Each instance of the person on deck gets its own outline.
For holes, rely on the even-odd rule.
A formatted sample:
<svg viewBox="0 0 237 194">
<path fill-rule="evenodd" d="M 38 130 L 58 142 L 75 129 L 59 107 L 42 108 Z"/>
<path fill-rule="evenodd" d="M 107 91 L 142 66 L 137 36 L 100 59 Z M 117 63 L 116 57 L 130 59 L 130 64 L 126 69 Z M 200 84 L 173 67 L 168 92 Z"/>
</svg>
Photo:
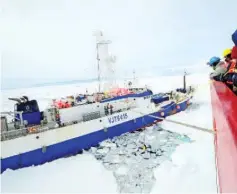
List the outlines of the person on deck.
<svg viewBox="0 0 237 194">
<path fill-rule="evenodd" d="M 110 112 L 111 116 L 113 113 L 113 105 L 111 103 L 109 107 Z"/>
<path fill-rule="evenodd" d="M 64 108 L 68 108 L 72 106 L 71 105 L 67 100 L 64 105 Z"/>
<path fill-rule="evenodd" d="M 105 115 L 107 116 L 109 113 L 109 105 L 107 104 L 108 105 L 104 106 Z"/>
<path fill-rule="evenodd" d="M 223 52 L 223 56 L 225 60 L 226 63 L 230 63 L 230 62 L 232 58 L 231 57 L 232 49 L 228 48 L 227 50 L 226 48 Z"/>
<path fill-rule="evenodd" d="M 237 29 L 232 35 L 232 41 L 233 41 L 235 45 L 231 50 L 230 48 L 226 49 L 223 51 L 223 55 L 225 62 L 223 61 L 218 57 L 212 57 L 208 63 L 207 64 L 211 67 L 212 67 L 214 71 L 215 72 L 211 73 L 210 78 L 215 80 L 224 82 L 225 84 L 237 94 Z"/>
<path fill-rule="evenodd" d="M 215 80 L 218 81 L 222 81 L 223 74 L 224 75 L 227 71 L 227 64 L 225 62 L 221 61 L 222 60 L 218 57 L 215 56 L 211 58 L 207 64 L 211 67 L 213 68 L 214 72 L 213 71 L 210 75 L 210 78 Z"/>
<path fill-rule="evenodd" d="M 234 33 L 232 35 L 232 40 L 236 47 L 237 45 L 237 28 Z"/>
<path fill-rule="evenodd" d="M 237 29 L 232 35 L 232 40 L 235 45 L 231 50 L 231 52 L 228 69 L 227 72 L 224 77 L 224 78 L 223 82 L 224 80 L 227 84 L 231 84 L 233 91 L 237 93 Z M 227 54 L 230 54 L 227 52 L 226 50 Z"/>
<path fill-rule="evenodd" d="M 223 78 L 224 79 L 222 80 L 228 84 L 232 85 L 232 89 L 235 91 L 237 91 L 237 62 L 237 47 L 235 46 L 234 46 L 231 53 L 229 64 L 227 71 L 225 74 Z"/>
<path fill-rule="evenodd" d="M 232 60 L 237 60 L 237 46 L 234 46 L 232 49 L 231 56 Z"/>
</svg>

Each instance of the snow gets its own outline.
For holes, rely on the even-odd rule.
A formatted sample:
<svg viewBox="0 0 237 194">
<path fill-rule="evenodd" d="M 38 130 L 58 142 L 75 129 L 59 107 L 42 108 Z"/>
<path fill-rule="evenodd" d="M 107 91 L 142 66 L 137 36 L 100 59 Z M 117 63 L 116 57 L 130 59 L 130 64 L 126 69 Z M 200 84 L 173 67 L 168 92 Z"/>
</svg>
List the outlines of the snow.
<svg viewBox="0 0 237 194">
<path fill-rule="evenodd" d="M 114 171 L 109 170 L 100 160 L 96 160 L 92 153 L 84 153 L 84 154 L 54 161 L 41 166 L 25 168 L 16 171 L 8 170 L 1 175 L 1 188 L 2 192 L 66 192 L 89 193 L 119 193 L 117 176 L 123 176 L 127 174 L 132 178 L 137 169 L 134 167 L 133 171 L 126 165 L 118 165 Z M 217 193 L 216 180 L 216 175 L 213 138 L 212 134 L 207 133 L 183 126 L 167 122 L 163 122 L 160 127 L 176 133 L 188 135 L 191 139 L 193 143 L 183 143 L 178 145 L 167 159 L 151 170 L 143 173 L 147 175 L 145 179 L 155 181 L 150 185 L 152 189 L 146 191 L 153 193 L 198 193 L 202 192 Z M 170 117 L 170 119 L 179 121 L 194 125 L 211 129 L 212 127 L 212 120 L 210 98 L 208 79 L 208 75 L 197 74 L 186 77 L 188 84 L 198 86 L 192 107 L 186 111 Z M 13 104 L 6 99 L 9 97 L 14 97 L 24 95 L 38 99 L 41 110 L 48 104 L 48 99 L 76 93 L 85 92 L 85 88 L 92 92 L 95 87 L 95 83 L 85 83 L 79 84 L 56 86 L 47 86 L 43 87 L 8 90 L 1 91 L 2 103 L 2 110 L 12 110 Z M 163 77 L 144 79 L 139 83 L 144 83 L 151 87 L 154 92 L 159 92 L 180 87 L 182 87 L 182 79 L 180 76 Z M 110 149 L 116 149 L 113 143 L 103 142 L 103 149 L 98 151 L 97 147 L 91 150 L 93 152 L 99 151 L 98 155 L 105 155 L 109 156 Z M 151 128 L 145 131 L 146 137 L 151 141 L 155 139 Z M 121 158 L 114 156 L 115 165 L 121 162 Z M 134 144 L 130 143 L 128 147 L 129 151 L 134 149 Z M 142 191 L 133 187 L 131 191 L 139 193 Z M 131 158 L 130 161 L 136 165 L 137 161 Z M 120 144 L 123 145 L 123 140 L 120 140 Z"/>
<path fill-rule="evenodd" d="M 116 192 L 117 187 L 115 179 L 111 172 L 105 170 L 105 168 L 99 163 L 96 160 L 93 156 L 87 153 L 83 153 L 82 155 L 75 156 L 64 159 L 60 159 L 54 162 L 44 164 L 43 166 L 39 166 L 21 169 L 16 171 L 8 170 L 1 175 L 2 180 L 1 181 L 2 186 L 1 187 L 2 192 L 27 193 L 71 193 L 69 192 L 78 193 L 112 193 Z"/>
<path fill-rule="evenodd" d="M 191 144 L 184 144 L 180 145 L 172 156 L 172 161 L 165 161 L 155 172 L 156 184 L 153 189 L 152 193 L 217 193 L 216 178 L 215 160 L 214 143 L 214 139 L 212 134 L 199 131 L 186 127 L 167 122 L 163 122 L 162 127 L 170 130 L 188 135 L 194 142 Z M 169 117 L 173 120 L 181 121 L 190 124 L 212 129 L 212 116 L 210 98 L 210 93 L 208 81 L 208 77 L 204 76 L 195 76 L 189 80 L 195 84 L 195 77 L 202 82 L 195 95 L 193 108 L 185 112 Z"/>
</svg>

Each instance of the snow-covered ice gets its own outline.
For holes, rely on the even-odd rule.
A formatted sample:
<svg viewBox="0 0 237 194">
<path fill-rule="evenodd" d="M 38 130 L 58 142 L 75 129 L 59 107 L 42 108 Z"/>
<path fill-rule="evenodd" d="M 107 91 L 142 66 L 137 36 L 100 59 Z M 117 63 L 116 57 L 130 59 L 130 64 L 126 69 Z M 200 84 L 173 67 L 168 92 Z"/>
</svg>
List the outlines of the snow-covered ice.
<svg viewBox="0 0 237 194">
<path fill-rule="evenodd" d="M 122 139 L 116 141 L 121 145 L 129 145 L 126 149 L 120 150 L 117 154 L 113 155 L 108 154 L 112 150 L 116 150 L 115 142 L 103 142 L 103 149 L 99 149 L 95 148 L 90 150 L 94 154 L 88 153 L 54 161 L 41 166 L 25 168 L 16 171 L 8 170 L 1 175 L 1 188 L 2 192 L 38 192 L 66 192 L 89 193 L 113 193 L 121 191 L 117 185 L 118 181 L 118 177 L 123 177 L 126 173 L 130 179 L 139 174 L 136 165 L 145 158 L 156 158 L 150 153 L 144 156 L 135 157 L 131 157 L 126 161 L 127 155 L 135 150 L 138 142 L 127 142 Z M 201 192 L 216 193 L 216 176 L 213 138 L 211 134 L 202 132 L 186 127 L 167 122 L 163 122 L 160 127 L 179 134 L 185 134 L 193 141 L 190 143 L 182 143 L 177 145 L 170 153 L 168 157 L 160 154 L 162 160 L 156 168 L 149 163 L 145 164 L 153 167 L 140 170 L 145 176 L 136 178 L 147 184 L 144 188 L 151 188 L 151 190 L 143 190 L 143 192 L 160 193 L 199 193 Z M 187 78 L 188 84 L 199 85 L 196 93 L 193 106 L 187 111 L 172 116 L 171 119 L 208 128 L 212 128 L 212 122 L 210 98 L 207 75 L 192 75 Z M 50 86 L 1 91 L 2 105 L 2 110 L 11 110 L 14 104 L 10 102 L 6 98 L 16 96 L 27 95 L 31 98 L 36 98 L 39 102 L 40 108 L 44 109 L 49 98 L 64 96 L 70 94 L 84 92 L 86 87 L 90 92 L 95 88 L 94 83 L 86 84 L 78 84 L 58 86 Z M 143 79 L 141 82 L 151 86 L 154 92 L 158 92 L 182 86 L 182 78 L 178 76 Z M 155 135 L 153 129 L 149 129 L 140 133 L 140 140 L 144 139 L 152 143 L 152 148 L 158 153 L 160 143 L 167 143 L 153 141 Z M 114 161 L 113 166 L 103 166 L 101 155 L 107 155 L 108 164 Z M 135 187 L 130 184 L 133 187 L 124 190 L 138 193 L 142 192 L 141 187 Z M 132 163 L 134 167 L 129 169 L 125 162 Z M 166 83 L 160 86 L 156 83 Z M 146 137 L 141 136 L 146 132 Z M 95 160 L 97 156 L 99 160 Z M 132 180 L 133 184 L 136 181 Z M 124 182 L 121 182 L 125 187 Z M 165 140 L 165 133 L 163 135 Z"/>
<path fill-rule="evenodd" d="M 194 142 L 190 144 L 184 144 L 180 145 L 172 156 L 172 161 L 166 161 L 155 171 L 156 185 L 153 189 L 152 193 L 217 193 L 216 176 L 215 162 L 214 141 L 213 135 L 186 127 L 167 122 L 163 122 L 162 127 L 177 132 L 187 134 Z M 190 124 L 212 129 L 212 117 L 209 86 L 207 77 L 203 76 L 198 78 L 202 83 L 200 84 L 194 99 L 194 106 L 186 111 L 171 117 L 174 120 L 181 121 Z M 194 83 L 196 79 L 190 79 L 190 81 Z"/>
<path fill-rule="evenodd" d="M 15 171 L 11 170 L 8 170 L 1 175 L 1 192 L 22 193 L 66 193 L 70 192 L 77 193 L 115 193 L 117 189 L 116 181 L 112 173 L 108 171 L 99 163 L 96 160 L 91 154 L 87 153 L 83 153 L 82 155 L 73 156 L 68 158 L 60 159 L 53 162 L 47 163 L 41 166 L 32 167 L 21 169 Z"/>
</svg>

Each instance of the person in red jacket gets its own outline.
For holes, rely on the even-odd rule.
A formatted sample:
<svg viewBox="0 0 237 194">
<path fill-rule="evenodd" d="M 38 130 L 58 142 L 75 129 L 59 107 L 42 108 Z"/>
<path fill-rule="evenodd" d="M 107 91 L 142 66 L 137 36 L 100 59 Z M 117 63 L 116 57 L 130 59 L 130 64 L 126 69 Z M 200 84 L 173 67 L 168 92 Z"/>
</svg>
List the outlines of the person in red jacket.
<svg viewBox="0 0 237 194">
<path fill-rule="evenodd" d="M 218 81 L 222 81 L 225 82 L 227 86 L 231 89 L 237 94 L 237 29 L 232 35 L 232 40 L 235 45 L 232 49 L 225 49 L 223 53 L 223 56 L 228 66 L 227 65 L 227 70 L 225 74 L 220 76 L 220 80 Z"/>
<path fill-rule="evenodd" d="M 237 59 L 237 46 L 235 46 L 232 48 L 231 57 L 233 59 Z"/>
<path fill-rule="evenodd" d="M 229 65 L 227 69 L 227 71 L 223 78 L 223 82 L 224 81 L 229 85 L 231 85 L 233 90 L 236 92 L 237 90 L 237 48 L 235 45 L 232 49 L 232 50 L 230 58 Z"/>
</svg>

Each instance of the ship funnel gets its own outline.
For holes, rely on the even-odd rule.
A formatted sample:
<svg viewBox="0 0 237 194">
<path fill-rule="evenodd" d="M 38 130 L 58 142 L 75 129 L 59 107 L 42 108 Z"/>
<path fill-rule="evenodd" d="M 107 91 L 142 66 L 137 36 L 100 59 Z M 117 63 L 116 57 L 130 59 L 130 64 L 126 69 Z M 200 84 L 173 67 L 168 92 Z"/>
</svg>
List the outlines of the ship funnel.
<svg viewBox="0 0 237 194">
<path fill-rule="evenodd" d="M 27 101 L 29 101 L 29 98 L 26 96 L 21 96 Z"/>
<path fill-rule="evenodd" d="M 21 101 L 21 100 L 17 98 L 7 98 L 10 100 L 18 102 L 20 105 Z"/>
</svg>

